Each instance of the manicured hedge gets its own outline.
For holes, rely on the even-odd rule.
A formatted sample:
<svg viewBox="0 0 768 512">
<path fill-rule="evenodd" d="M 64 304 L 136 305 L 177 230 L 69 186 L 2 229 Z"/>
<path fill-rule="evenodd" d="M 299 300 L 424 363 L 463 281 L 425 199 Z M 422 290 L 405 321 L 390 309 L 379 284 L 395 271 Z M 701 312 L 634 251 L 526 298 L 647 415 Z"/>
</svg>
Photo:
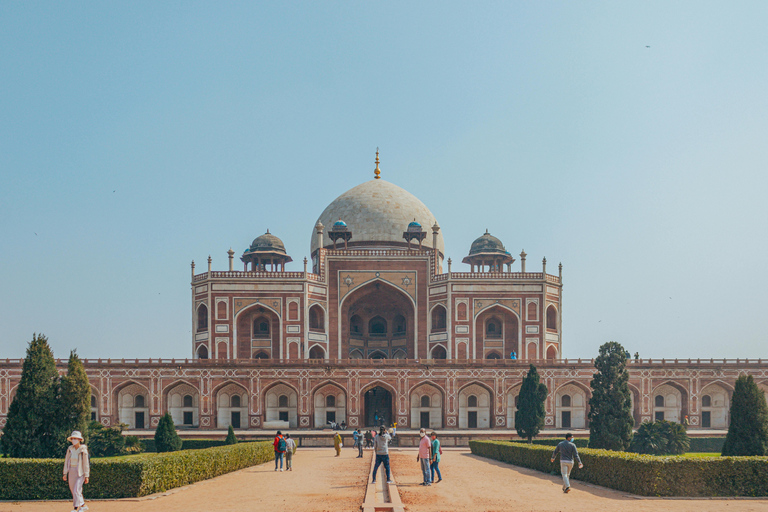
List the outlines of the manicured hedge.
<svg viewBox="0 0 768 512">
<path fill-rule="evenodd" d="M 574 468 L 571 478 L 630 493 L 647 496 L 768 496 L 768 457 L 736 457 L 690 458 L 669 456 L 663 457 L 585 448 L 578 450 L 585 467 L 581 469 Z M 497 441 L 470 441 L 471 453 L 504 462 L 545 472 L 559 471 L 559 463 L 549 462 L 553 449 L 549 447 Z"/>
<path fill-rule="evenodd" d="M 135 497 L 147 495 L 207 479 L 271 460 L 274 456 L 272 444 L 261 442 L 240 444 L 197 450 L 187 450 L 158 454 L 148 454 L 91 460 L 91 481 L 84 488 L 85 499 Z M 0 459 L 0 500 L 65 499 L 71 498 L 67 483 L 62 480 L 63 460 L 51 459 Z"/>
<path fill-rule="evenodd" d="M 183 439 L 181 450 L 196 449 L 201 449 L 215 447 L 224 446 L 224 440 L 200 439 Z M 151 438 L 146 439 L 141 439 L 140 441 L 146 452 L 156 452 L 155 441 Z"/>
<path fill-rule="evenodd" d="M 537 445 L 551 446 L 554 447 L 559 443 L 564 440 L 564 436 L 563 438 L 550 438 L 536 439 L 532 441 L 532 444 Z M 589 438 L 573 438 L 572 441 L 578 448 L 584 448 L 588 447 L 589 442 Z M 527 440 L 519 440 L 514 442 L 527 443 Z"/>
<path fill-rule="evenodd" d="M 700 438 L 694 437 L 690 437 L 690 446 L 688 452 L 703 453 L 721 453 L 723 445 L 725 441 L 725 437 L 706 437 Z"/>
</svg>

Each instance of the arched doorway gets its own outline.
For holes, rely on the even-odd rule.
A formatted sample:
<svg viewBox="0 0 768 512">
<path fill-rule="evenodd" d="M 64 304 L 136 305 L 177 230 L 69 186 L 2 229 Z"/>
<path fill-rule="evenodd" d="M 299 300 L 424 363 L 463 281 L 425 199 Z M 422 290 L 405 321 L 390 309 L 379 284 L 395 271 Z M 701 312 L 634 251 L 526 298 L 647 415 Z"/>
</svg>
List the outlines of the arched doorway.
<svg viewBox="0 0 768 512">
<path fill-rule="evenodd" d="M 386 389 L 380 386 L 377 386 L 366 391 L 364 395 L 364 426 L 369 427 L 382 425 L 389 426 L 393 424 L 392 404 L 393 406 L 392 394 Z"/>
</svg>

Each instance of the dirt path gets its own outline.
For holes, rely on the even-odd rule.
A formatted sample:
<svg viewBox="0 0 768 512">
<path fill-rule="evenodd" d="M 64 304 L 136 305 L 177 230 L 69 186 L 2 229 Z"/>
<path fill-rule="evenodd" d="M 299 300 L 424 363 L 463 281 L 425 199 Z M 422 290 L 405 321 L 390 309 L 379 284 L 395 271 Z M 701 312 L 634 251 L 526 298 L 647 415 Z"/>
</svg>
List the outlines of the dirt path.
<svg viewBox="0 0 768 512">
<path fill-rule="evenodd" d="M 650 499 L 638 499 L 617 491 L 589 485 L 579 481 L 572 481 L 572 492 L 566 495 L 561 490 L 562 482 L 560 478 L 475 456 L 467 451 L 445 450 L 440 465 L 444 481 L 429 487 L 421 487 L 422 475 L 416 460 L 416 450 L 392 452 L 391 462 L 402 500 L 408 512 L 506 512 L 510 511 L 573 512 L 696 512 L 723 511 L 734 512 L 757 511 L 768 512 L 768 500 Z"/>
<path fill-rule="evenodd" d="M 145 499 L 132 499 L 108 501 L 89 501 L 90 512 L 190 512 L 196 511 L 237 512 L 358 512 L 363 501 L 370 465 L 371 451 L 366 451 L 363 459 L 356 459 L 357 451 L 345 448 L 337 459 L 333 448 L 311 449 L 299 449 L 294 456 L 294 469 L 290 472 L 275 472 L 273 462 L 238 471 L 173 491 L 168 495 L 149 500 Z M 0 512 L 63 512 L 71 510 L 71 503 L 57 502 L 0 502 Z"/>
</svg>

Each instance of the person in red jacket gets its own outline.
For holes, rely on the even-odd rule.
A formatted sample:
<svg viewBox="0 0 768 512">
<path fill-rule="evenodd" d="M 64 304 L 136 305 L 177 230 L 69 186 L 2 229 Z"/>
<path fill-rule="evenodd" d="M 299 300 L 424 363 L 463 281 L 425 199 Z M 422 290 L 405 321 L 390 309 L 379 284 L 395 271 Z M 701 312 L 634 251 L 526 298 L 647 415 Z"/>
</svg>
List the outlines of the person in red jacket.
<svg viewBox="0 0 768 512">
<path fill-rule="evenodd" d="M 278 460 L 279 462 L 279 471 L 283 472 L 283 457 L 287 447 L 286 441 L 281 432 L 282 431 L 277 431 L 277 434 L 275 438 L 273 443 L 275 454 L 275 471 L 278 471 Z"/>
</svg>

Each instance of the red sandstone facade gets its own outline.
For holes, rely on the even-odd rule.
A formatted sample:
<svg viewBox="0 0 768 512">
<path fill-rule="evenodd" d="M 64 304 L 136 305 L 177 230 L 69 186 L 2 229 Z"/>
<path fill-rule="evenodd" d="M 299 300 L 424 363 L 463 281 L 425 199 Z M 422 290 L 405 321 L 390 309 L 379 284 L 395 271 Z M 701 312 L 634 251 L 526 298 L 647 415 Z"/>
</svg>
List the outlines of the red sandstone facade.
<svg viewBox="0 0 768 512">
<path fill-rule="evenodd" d="M 421 202 L 401 188 L 374 179 L 343 194 L 324 211 L 313 230 L 311 270 L 307 258 L 302 272 L 284 272 L 285 263 L 291 261 L 280 239 L 269 233 L 258 237 L 242 255 L 243 271 L 234 271 L 234 252 L 229 252 L 229 271 L 213 271 L 210 257 L 207 272 L 196 274 L 192 265 L 192 360 L 85 361 L 92 388 L 92 416 L 108 426 L 123 423 L 134 429 L 153 429 L 164 412 L 171 412 L 178 426 L 203 429 L 242 428 L 323 428 L 332 420 L 357 427 L 397 421 L 398 428 L 513 429 L 517 393 L 530 362 L 537 366 L 548 389 L 546 426 L 550 428 L 586 428 L 593 363 L 562 359 L 562 265 L 555 276 L 547 273 L 545 259 L 540 272 L 526 272 L 525 252 L 520 253 L 520 271 L 511 271 L 515 260 L 489 232 L 476 239 L 465 260 L 472 272 L 452 272 L 450 259 L 445 263 L 438 222 Z M 735 380 L 742 373 L 752 374 L 768 392 L 768 364 L 758 361 L 629 361 L 635 423 L 661 417 L 679 422 L 687 415 L 692 428 L 727 428 L 729 402 Z M 0 422 L 3 426 L 21 371 L 21 361 L 0 361 Z"/>
</svg>

